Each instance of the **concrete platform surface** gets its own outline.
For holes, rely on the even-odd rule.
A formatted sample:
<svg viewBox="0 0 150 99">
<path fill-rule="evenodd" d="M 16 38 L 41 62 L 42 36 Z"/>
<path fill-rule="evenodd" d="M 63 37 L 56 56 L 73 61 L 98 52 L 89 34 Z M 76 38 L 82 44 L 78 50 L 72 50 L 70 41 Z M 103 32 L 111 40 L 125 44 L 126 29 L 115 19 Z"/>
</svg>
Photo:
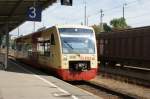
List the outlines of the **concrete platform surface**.
<svg viewBox="0 0 150 99">
<path fill-rule="evenodd" d="M 0 99 L 100 99 L 100 97 L 94 95 L 83 90 L 73 86 L 65 82 L 54 77 L 49 75 L 43 74 L 35 70 L 36 74 L 33 73 L 33 71 L 23 67 L 23 66 L 17 64 L 10 60 L 9 59 L 8 66 L 8 70 L 6 71 L 0 69 Z"/>
</svg>

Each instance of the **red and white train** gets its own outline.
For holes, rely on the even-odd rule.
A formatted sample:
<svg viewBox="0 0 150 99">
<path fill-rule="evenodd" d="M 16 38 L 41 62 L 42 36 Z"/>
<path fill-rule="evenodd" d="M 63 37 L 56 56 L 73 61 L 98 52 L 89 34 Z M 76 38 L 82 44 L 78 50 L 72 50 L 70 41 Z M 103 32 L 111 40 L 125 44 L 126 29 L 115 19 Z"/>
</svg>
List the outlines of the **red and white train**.
<svg viewBox="0 0 150 99">
<path fill-rule="evenodd" d="M 16 58 L 17 59 L 21 60 L 33 66 L 39 67 L 40 68 L 44 68 L 57 74 L 61 79 L 70 81 L 77 80 L 89 80 L 94 78 L 97 74 L 97 54 L 96 41 L 95 34 L 93 28 L 85 26 L 65 25 L 58 25 L 47 29 L 40 31 L 24 36 L 15 39 L 15 43 L 16 47 L 15 50 L 15 54 L 14 54 Z"/>
</svg>

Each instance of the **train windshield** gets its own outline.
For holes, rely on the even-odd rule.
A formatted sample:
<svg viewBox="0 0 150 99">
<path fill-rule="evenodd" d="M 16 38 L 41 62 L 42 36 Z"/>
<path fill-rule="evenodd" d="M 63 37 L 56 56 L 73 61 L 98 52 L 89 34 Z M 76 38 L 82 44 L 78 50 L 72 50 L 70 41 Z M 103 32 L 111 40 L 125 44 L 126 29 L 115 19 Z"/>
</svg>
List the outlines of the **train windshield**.
<svg viewBox="0 0 150 99">
<path fill-rule="evenodd" d="M 93 30 L 89 29 L 75 28 L 59 28 L 60 35 L 62 46 L 62 52 L 65 54 L 77 54 L 75 53 L 84 54 L 93 54 L 95 53 L 95 49 L 94 36 Z"/>
</svg>

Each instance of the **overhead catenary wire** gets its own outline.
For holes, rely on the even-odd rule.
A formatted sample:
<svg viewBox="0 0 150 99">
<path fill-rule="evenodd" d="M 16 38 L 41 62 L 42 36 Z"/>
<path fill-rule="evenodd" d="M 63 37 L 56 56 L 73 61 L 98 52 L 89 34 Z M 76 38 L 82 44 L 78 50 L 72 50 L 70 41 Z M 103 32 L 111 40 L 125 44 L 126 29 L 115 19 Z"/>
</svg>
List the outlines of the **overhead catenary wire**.
<svg viewBox="0 0 150 99">
<path fill-rule="evenodd" d="M 144 20 L 140 20 L 135 22 L 130 22 L 129 25 L 134 24 L 137 26 L 135 27 L 141 27 L 141 25 L 144 26 L 150 25 L 148 21 L 150 21 L 149 17 L 148 19 Z M 144 25 L 143 23 L 144 21 Z"/>
<path fill-rule="evenodd" d="M 118 6 L 113 7 L 109 9 L 103 9 L 105 16 L 105 17 L 109 17 L 111 15 L 115 13 L 113 12 L 122 12 L 122 8 L 121 10 L 122 5 L 118 5 Z M 76 21 L 76 23 L 80 22 L 79 23 L 83 22 L 81 18 L 80 20 L 79 17 L 83 17 L 82 16 L 78 14 L 78 17 L 71 19 L 70 19 L 67 17 L 65 17 L 61 16 L 61 19 L 67 19 L 68 20 L 69 19 L 71 21 Z M 97 11 L 92 14 L 87 14 L 86 23 L 88 19 L 90 21 L 89 19 L 96 16 L 99 16 L 99 11 Z M 127 9 L 133 5 L 131 4 L 135 4 L 139 3 L 138 0 L 133 0 L 135 1 L 126 2 L 127 4 L 126 9 Z M 55 11 L 58 9 L 60 9 L 60 5 L 59 7 L 57 7 L 56 6 Z M 81 4 L 79 5 L 81 5 L 85 4 L 84 3 L 84 2 Z M 126 18 L 131 18 L 127 16 Z M 73 10 L 72 13 L 75 13 Z M 58 19 L 60 17 L 59 15 Z M 137 17 L 139 16 L 134 16 Z M 74 6 L 76 6 L 75 4 Z M 84 6 L 80 6 L 82 7 Z M 65 22 L 66 24 L 66 21 Z"/>
<path fill-rule="evenodd" d="M 131 8 L 136 9 L 134 8 L 144 9 L 144 7 L 147 7 L 149 2 L 150 2 L 150 1 L 147 1 L 147 4 L 143 3 L 144 0 L 135 0 L 127 2 L 126 1 L 127 5 L 126 8 L 125 6 L 126 12 L 126 19 L 131 21 L 133 20 L 140 21 L 135 19 L 137 19 L 141 17 L 146 17 L 147 13 L 142 13 L 144 14 L 139 13 L 133 14 L 130 15 L 128 11 L 129 10 L 131 9 L 132 10 Z M 58 16 L 55 17 L 60 18 L 61 16 L 61 20 L 59 21 L 64 20 L 64 23 L 66 23 L 65 19 L 66 21 L 67 19 L 67 24 L 70 20 L 71 21 L 75 23 L 79 23 L 79 25 L 82 21 L 83 23 L 83 15 L 84 5 L 83 7 L 84 3 L 83 2 L 78 5 L 77 6 L 77 1 L 75 6 L 75 3 L 73 6 L 74 9 L 78 9 L 69 13 L 70 14 L 67 16 L 64 15 Z M 105 22 L 107 18 L 109 20 L 113 18 L 113 17 L 117 18 L 115 17 L 120 17 L 122 12 L 122 5 L 121 3 L 118 5 L 113 7 L 106 9 L 108 8 L 103 8 L 103 13 L 105 14 L 104 21 Z M 91 23 L 94 24 L 98 23 L 99 25 L 99 9 L 101 8 L 97 7 L 97 10 L 92 10 L 95 11 L 90 14 L 87 14 L 88 24 L 90 25 Z M 59 9 L 61 10 L 63 8 L 68 8 L 64 6 L 60 7 L 60 6 L 61 5 L 57 4 L 61 2 L 57 2 L 56 4 L 53 4 L 58 6 L 51 6 L 48 8 L 52 8 L 46 12 L 48 13 L 50 12 L 53 16 L 59 13 L 60 13 Z M 75 14 L 75 17 L 70 18 L 70 16 L 69 15 L 73 15 L 75 12 L 76 16 Z M 82 8 L 82 14 L 80 13 L 81 11 L 80 11 Z M 87 1 L 87 7 L 89 3 L 88 4 L 88 0 Z M 51 19 L 50 15 L 48 18 Z M 98 21 L 93 21 L 93 20 L 97 20 Z M 69 7 L 70 8 L 68 9 L 72 8 L 73 7 Z M 76 14 L 77 12 L 79 14 Z M 125 0 L 127 1 L 129 0 Z M 136 6 L 137 5 L 139 6 Z M 53 12 L 55 13 L 52 13 Z"/>
<path fill-rule="evenodd" d="M 150 12 L 146 12 L 148 13 L 144 13 L 139 15 L 128 17 L 126 18 L 130 20 L 131 19 L 136 19 L 140 17 L 146 17 L 144 16 L 150 14 Z"/>
<path fill-rule="evenodd" d="M 105 9 L 103 10 L 105 15 L 105 19 L 107 19 L 108 16 L 110 21 L 110 15 L 107 14 L 112 13 L 111 15 L 111 17 L 114 13 L 113 13 L 115 11 L 117 10 L 117 12 L 121 12 L 122 10 L 121 10 L 121 6 L 116 6 L 116 7 L 113 7 L 113 9 L 107 9 L 107 10 Z M 132 4 L 136 4 L 139 3 L 137 0 L 134 0 L 135 1 L 127 2 L 127 5 L 125 6 L 126 7 L 126 9 L 132 9 L 130 7 L 135 7 L 135 6 L 131 6 Z M 143 16 L 144 17 L 144 15 L 148 14 L 148 13 L 145 13 L 141 15 L 132 16 L 130 17 L 130 16 L 126 16 L 126 18 L 125 19 L 132 19 Z M 97 12 L 95 12 L 95 14 L 88 15 L 88 18 L 92 18 L 92 17 L 95 17 L 98 16 L 98 11 Z M 148 6 L 148 4 L 149 2 L 145 4 L 145 3 L 140 3 L 140 6 L 139 7 L 144 7 L 145 8 L 145 6 Z M 116 13 L 116 16 L 118 16 L 118 13 Z M 130 14 L 127 12 L 127 14 Z M 139 13 L 140 14 L 141 12 Z M 117 9 L 115 10 L 115 9 Z M 119 8 L 120 8 L 120 9 Z M 128 10 L 127 11 L 128 11 Z M 134 14 L 135 15 L 135 14 Z"/>
<path fill-rule="evenodd" d="M 113 7 L 109 9 L 103 9 L 104 12 L 106 17 L 107 17 L 108 13 L 111 13 L 116 12 L 114 11 L 118 12 L 121 12 L 122 11 L 121 8 L 123 6 L 119 5 L 114 7 Z M 94 17 L 94 16 L 98 16 L 99 15 L 99 11 L 95 12 L 92 14 L 85 16 L 87 17 L 86 19 L 85 17 L 86 23 L 88 19 Z M 126 8 L 128 8 L 131 4 L 135 4 L 139 1 L 135 0 L 133 1 L 127 2 L 127 4 Z M 77 20 L 78 22 L 78 19 L 80 23 L 81 21 L 81 20 L 77 18 L 72 19 L 74 20 L 71 19 L 72 21 Z M 62 17 L 61 15 L 61 19 L 63 19 L 67 18 L 68 19 L 67 17 Z M 80 17 L 82 16 L 77 15 Z M 76 12 L 71 12 L 74 13 Z M 57 7 L 56 9 L 58 9 Z M 83 4 L 84 4 L 84 3 L 83 2 Z M 119 10 L 119 8 L 120 8 L 120 9 Z M 117 10 L 118 11 L 116 11 L 116 10 Z M 59 17 L 60 17 L 60 16 L 59 15 Z M 66 21 L 65 20 L 65 22 L 66 22 Z"/>
<path fill-rule="evenodd" d="M 105 13 L 109 13 L 109 12 L 112 13 L 113 12 L 113 10 L 116 10 L 117 9 L 118 10 L 119 9 L 120 11 L 123 11 L 121 9 L 122 8 L 122 5 L 119 5 L 108 9 L 103 9 L 103 10 Z M 95 16 L 94 16 L 99 14 L 99 11 L 96 12 L 90 15 L 88 15 L 88 18 Z M 135 0 L 130 2 L 126 2 L 126 5 L 130 5 L 130 4 L 135 3 L 137 2 L 137 0 Z M 124 3 L 123 3 L 124 4 Z M 119 8 L 120 8 L 120 9 Z"/>
</svg>

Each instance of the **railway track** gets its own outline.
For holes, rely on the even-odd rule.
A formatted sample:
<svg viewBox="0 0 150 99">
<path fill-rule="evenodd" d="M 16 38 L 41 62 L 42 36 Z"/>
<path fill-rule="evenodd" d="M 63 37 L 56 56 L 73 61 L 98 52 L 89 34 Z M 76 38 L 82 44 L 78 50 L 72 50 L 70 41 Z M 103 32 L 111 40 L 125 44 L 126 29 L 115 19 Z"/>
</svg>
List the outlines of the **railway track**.
<svg viewBox="0 0 150 99">
<path fill-rule="evenodd" d="M 94 83 L 91 81 L 85 81 L 87 82 L 83 81 L 76 81 L 72 82 L 67 82 L 75 86 L 85 90 L 96 95 L 101 97 L 105 99 L 135 99 L 140 98 L 135 96 L 134 96 L 130 94 L 122 93 L 112 89 L 108 88 L 105 87 L 98 84 Z M 44 72 L 49 75 L 49 73 L 44 71 L 41 72 Z M 15 60 L 14 62 L 16 62 Z M 21 64 L 23 64 L 22 62 Z"/>
<path fill-rule="evenodd" d="M 120 80 L 125 82 L 132 83 L 144 86 L 150 87 L 150 70 L 146 70 L 135 68 L 126 67 L 114 66 L 107 66 L 105 67 L 101 66 L 100 71 L 99 69 L 100 74 L 106 77 L 111 78 L 118 80 Z"/>
<path fill-rule="evenodd" d="M 107 99 L 135 99 L 135 97 L 122 93 L 117 92 L 113 90 L 109 89 L 106 88 L 97 84 L 93 83 L 90 81 L 81 81 L 79 82 L 68 82 L 71 84 L 82 89 L 94 94 L 102 98 Z"/>
</svg>

